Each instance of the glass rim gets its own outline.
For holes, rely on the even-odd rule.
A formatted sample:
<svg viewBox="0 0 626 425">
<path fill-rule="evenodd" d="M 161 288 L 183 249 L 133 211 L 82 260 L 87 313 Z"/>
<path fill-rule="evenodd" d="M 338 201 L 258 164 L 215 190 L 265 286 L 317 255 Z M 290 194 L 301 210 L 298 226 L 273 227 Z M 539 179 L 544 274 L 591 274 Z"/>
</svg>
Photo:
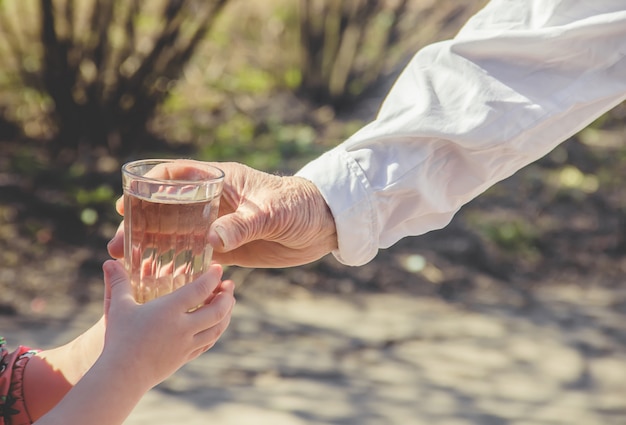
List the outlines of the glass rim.
<svg viewBox="0 0 626 425">
<path fill-rule="evenodd" d="M 153 167 L 159 164 L 178 162 L 178 159 L 141 159 L 139 160 L 129 161 L 123 164 L 121 168 L 122 173 L 127 175 L 135 179 L 153 183 L 166 184 L 198 184 L 217 183 L 224 180 L 225 174 L 223 170 L 218 167 L 204 163 L 199 168 L 205 167 L 205 168 L 217 171 L 217 176 L 199 180 L 175 179 L 167 179 L 148 177 L 144 175 L 131 171 L 129 167 L 153 164 Z"/>
</svg>

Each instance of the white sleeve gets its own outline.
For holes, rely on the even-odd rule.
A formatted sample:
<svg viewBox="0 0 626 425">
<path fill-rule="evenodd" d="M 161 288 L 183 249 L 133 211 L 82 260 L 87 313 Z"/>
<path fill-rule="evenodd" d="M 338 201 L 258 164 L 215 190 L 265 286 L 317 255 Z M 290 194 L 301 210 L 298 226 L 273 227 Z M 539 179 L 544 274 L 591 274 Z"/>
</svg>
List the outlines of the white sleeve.
<svg viewBox="0 0 626 425">
<path fill-rule="evenodd" d="M 420 50 L 401 74 L 383 103 L 376 119 L 340 145 L 305 166 L 298 174 L 314 182 L 323 194 L 335 218 L 339 247 L 334 256 L 345 265 L 361 265 L 371 260 L 380 248 L 387 248 L 405 236 L 418 235 L 446 226 L 461 207 L 492 185 L 541 157 L 601 115 L 626 99 L 626 0 L 493 0 L 469 20 L 454 39 L 433 44 Z"/>
</svg>

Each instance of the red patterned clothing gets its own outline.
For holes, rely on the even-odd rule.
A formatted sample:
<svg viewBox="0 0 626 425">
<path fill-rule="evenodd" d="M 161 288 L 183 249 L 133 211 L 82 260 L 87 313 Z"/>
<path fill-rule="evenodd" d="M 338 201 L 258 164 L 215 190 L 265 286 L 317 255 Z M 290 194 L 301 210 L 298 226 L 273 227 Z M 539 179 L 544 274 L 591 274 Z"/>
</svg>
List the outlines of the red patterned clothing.
<svg viewBox="0 0 626 425">
<path fill-rule="evenodd" d="M 0 336 L 0 425 L 30 425 L 32 422 L 24 404 L 23 389 L 23 384 L 24 368 L 29 359 L 38 352 L 26 347 L 21 346 L 13 352 L 9 352 L 6 347 L 6 342 L 4 338 Z"/>
</svg>

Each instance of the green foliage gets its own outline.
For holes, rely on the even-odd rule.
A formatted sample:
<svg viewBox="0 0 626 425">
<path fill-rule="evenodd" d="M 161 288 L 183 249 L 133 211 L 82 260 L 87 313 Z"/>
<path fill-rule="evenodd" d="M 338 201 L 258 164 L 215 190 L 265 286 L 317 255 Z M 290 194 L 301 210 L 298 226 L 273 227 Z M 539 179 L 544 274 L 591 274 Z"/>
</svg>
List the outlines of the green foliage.
<svg viewBox="0 0 626 425">
<path fill-rule="evenodd" d="M 99 217 L 98 213 L 95 209 L 91 208 L 86 208 L 81 211 L 80 218 L 81 220 L 85 225 L 92 226 L 98 222 Z"/>
<path fill-rule="evenodd" d="M 221 80 L 221 88 L 227 92 L 258 94 L 267 94 L 275 85 L 275 79 L 269 72 L 250 66 L 241 66 L 236 72 L 231 75 L 224 76 Z"/>
<path fill-rule="evenodd" d="M 576 167 L 568 164 L 561 168 L 552 172 L 547 182 L 562 191 L 574 191 L 586 194 L 595 193 L 599 187 L 598 177 L 593 174 L 586 174 Z"/>
<path fill-rule="evenodd" d="M 217 144 L 228 145 L 242 145 L 246 146 L 250 145 L 254 137 L 255 127 L 254 121 L 244 115 L 240 114 L 235 116 L 227 122 L 218 125 L 215 131 L 215 141 Z"/>
<path fill-rule="evenodd" d="M 182 71 L 211 27 L 214 20 L 228 0 L 213 0 L 198 2 L 187 0 L 163 0 L 150 2 L 114 0 L 77 3 L 69 0 L 42 0 L 0 4 L 0 28 L 3 43 L 2 48 L 14 65 L 9 72 L 13 79 L 19 78 L 26 97 L 13 115 L 24 124 L 26 134 L 55 134 L 47 144 L 53 148 L 52 154 L 66 161 L 73 160 L 84 147 L 103 147 L 114 153 L 127 154 L 140 147 L 145 137 L 146 124 L 177 81 Z M 40 105 L 39 112 L 54 124 L 38 129 L 25 127 L 33 125 L 23 105 Z"/>
<path fill-rule="evenodd" d="M 213 161 L 218 160 L 243 162 L 255 168 L 266 170 L 272 170 L 290 168 L 291 161 L 315 156 L 321 152 L 314 143 L 318 135 L 313 128 L 305 124 L 288 124 L 270 120 L 265 123 L 258 123 L 251 118 L 242 114 L 237 114 L 227 121 L 216 126 L 198 152 L 198 158 Z"/>
<path fill-rule="evenodd" d="M 104 184 L 92 189 L 80 188 L 76 189 L 75 198 L 77 204 L 82 207 L 100 204 L 107 205 L 113 204 L 117 196 L 116 192 L 108 184 Z"/>
<path fill-rule="evenodd" d="M 46 168 L 46 164 L 40 156 L 33 154 L 32 150 L 25 146 L 18 149 L 9 156 L 9 170 L 21 176 L 25 179 L 32 178 L 39 175 Z"/>
<path fill-rule="evenodd" d="M 480 233 L 485 236 L 487 240 L 494 244 L 501 249 L 511 254 L 529 257 L 536 254 L 536 245 L 538 238 L 536 227 L 530 223 L 520 219 L 512 218 L 505 220 L 487 220 L 473 223 L 477 226 Z"/>
<path fill-rule="evenodd" d="M 302 74 L 301 70 L 295 67 L 291 67 L 285 71 L 283 79 L 285 86 L 291 89 L 295 89 L 299 87 L 302 83 Z"/>
</svg>

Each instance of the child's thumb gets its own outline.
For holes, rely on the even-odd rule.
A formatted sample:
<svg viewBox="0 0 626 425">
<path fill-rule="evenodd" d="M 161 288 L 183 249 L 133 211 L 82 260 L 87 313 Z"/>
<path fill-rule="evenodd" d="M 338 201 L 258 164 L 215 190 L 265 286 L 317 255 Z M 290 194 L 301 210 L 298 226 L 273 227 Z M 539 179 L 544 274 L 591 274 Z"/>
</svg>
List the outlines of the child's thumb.
<svg viewBox="0 0 626 425">
<path fill-rule="evenodd" d="M 122 299 L 128 298 L 132 299 L 132 291 L 129 277 L 120 261 L 111 260 L 107 260 L 103 265 L 105 288 L 105 312 L 107 312 L 111 302 L 117 302 Z"/>
</svg>

